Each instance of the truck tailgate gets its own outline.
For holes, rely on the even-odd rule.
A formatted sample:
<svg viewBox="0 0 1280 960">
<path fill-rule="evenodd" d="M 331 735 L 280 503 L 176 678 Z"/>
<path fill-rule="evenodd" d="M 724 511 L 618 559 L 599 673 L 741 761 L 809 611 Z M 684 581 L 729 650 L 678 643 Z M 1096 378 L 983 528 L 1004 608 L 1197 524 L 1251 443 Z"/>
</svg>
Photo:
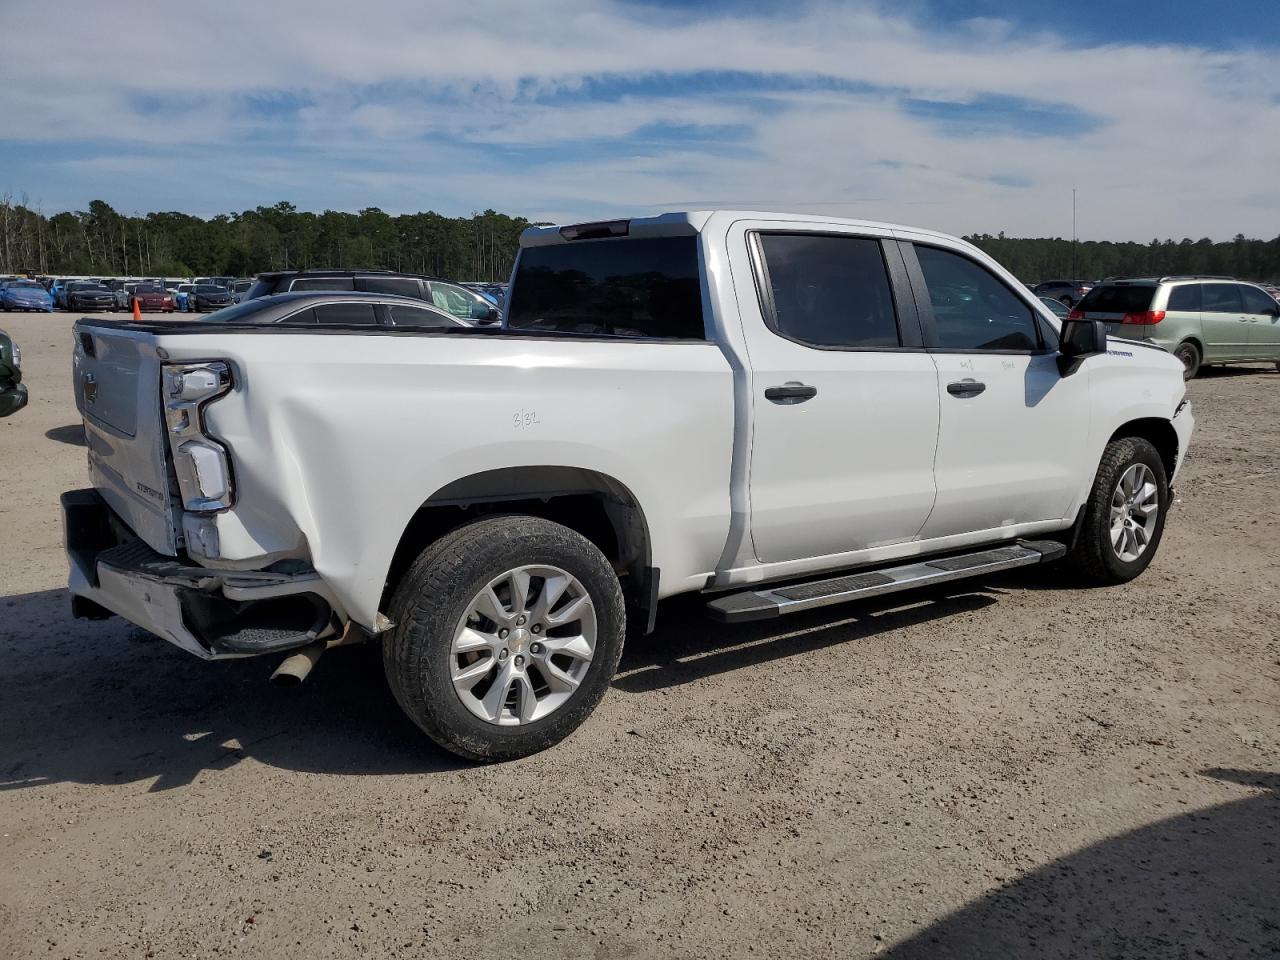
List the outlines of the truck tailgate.
<svg viewBox="0 0 1280 960">
<path fill-rule="evenodd" d="M 80 320 L 74 327 L 73 386 L 77 406 L 84 423 L 91 481 L 118 516 L 155 551 L 175 556 L 178 549 L 174 504 L 168 472 L 167 450 L 160 393 L 161 362 L 152 335 L 144 330 L 132 330 Z"/>
</svg>

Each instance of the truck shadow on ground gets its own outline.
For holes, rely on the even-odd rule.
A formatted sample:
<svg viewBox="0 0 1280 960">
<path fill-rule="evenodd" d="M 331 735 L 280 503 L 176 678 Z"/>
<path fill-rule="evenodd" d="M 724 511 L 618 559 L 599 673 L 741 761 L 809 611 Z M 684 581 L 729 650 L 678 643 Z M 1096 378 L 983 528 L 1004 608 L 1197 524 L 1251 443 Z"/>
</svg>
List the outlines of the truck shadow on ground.
<svg viewBox="0 0 1280 960">
<path fill-rule="evenodd" d="M 45 437 L 50 440 L 70 445 L 83 447 L 87 446 L 83 426 L 80 422 L 66 426 L 51 428 L 45 432 Z"/>
<path fill-rule="evenodd" d="M 334 774 L 421 774 L 457 770 L 467 765 L 436 747 L 402 714 L 387 688 L 376 646 L 340 648 L 327 652 L 305 684 L 288 690 L 271 687 L 266 680 L 280 657 L 204 663 L 119 619 L 82 621 L 71 618 L 67 591 L 51 590 L 0 599 L 0 792 L 60 782 L 118 784 L 153 779 L 153 792 L 185 786 L 206 770 L 225 770 L 247 758 L 284 769 Z M 683 598 L 663 604 L 658 633 L 631 639 L 613 686 L 629 693 L 641 693 L 837 644 L 866 642 L 903 626 L 983 608 L 996 600 L 970 591 L 959 595 L 926 594 L 811 612 L 778 620 L 731 626 L 711 622 L 701 613 L 701 598 Z"/>
<path fill-rule="evenodd" d="M 304 685 L 289 689 L 273 688 L 267 681 L 278 657 L 206 663 L 117 619 L 83 622 L 70 617 L 68 592 L 53 590 L 0 599 L 0 792 L 60 782 L 119 784 L 154 779 L 153 792 L 184 786 L 204 772 L 225 770 L 248 758 L 285 769 L 334 774 L 420 774 L 459 769 L 463 762 L 434 747 L 400 711 L 386 687 L 377 650 L 369 646 L 330 650 Z"/>
<path fill-rule="evenodd" d="M 1280 953 L 1280 777 L 1277 773 L 1212 769 L 1200 775 L 1264 791 L 1236 801 L 1175 817 L 1105 840 L 1018 877 L 877 956 L 891 960 L 975 960 L 991 958 L 1158 957 L 1275 957 Z"/>
<path fill-rule="evenodd" d="M 698 596 L 679 597 L 663 602 L 659 612 L 659 627 L 652 636 L 629 636 L 613 687 L 629 693 L 640 693 L 696 682 L 710 676 L 804 654 L 839 644 L 870 642 L 880 636 L 905 627 L 978 610 L 995 603 L 997 599 L 971 584 L 866 600 L 773 619 L 728 626 L 708 620 L 703 611 L 707 598 Z"/>
</svg>

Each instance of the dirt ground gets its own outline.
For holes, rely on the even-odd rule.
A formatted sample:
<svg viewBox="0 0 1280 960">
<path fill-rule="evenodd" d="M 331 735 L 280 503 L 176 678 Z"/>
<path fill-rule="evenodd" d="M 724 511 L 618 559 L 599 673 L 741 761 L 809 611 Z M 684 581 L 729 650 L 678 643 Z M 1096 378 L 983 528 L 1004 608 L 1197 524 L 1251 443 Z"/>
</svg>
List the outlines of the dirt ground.
<svg viewBox="0 0 1280 960">
<path fill-rule="evenodd" d="M 1280 374 L 1263 367 L 1211 371 L 1189 387 L 1199 425 L 1160 556 L 1142 579 L 1119 589 L 1077 590 L 1051 567 L 934 593 L 732 629 L 702 619 L 696 600 L 664 604 L 657 634 L 631 643 L 612 691 L 580 733 L 548 753 L 502 766 L 468 767 L 435 750 L 396 710 L 369 649 L 333 650 L 301 688 L 283 692 L 266 684 L 274 660 L 205 664 L 116 620 L 86 623 L 69 618 L 57 494 L 87 484 L 69 385 L 69 317 L 0 315 L 23 348 L 32 404 L 0 427 L 0 957 L 41 957 L 868 957 L 1244 957 L 1280 955 L 1280 525 Z"/>
</svg>

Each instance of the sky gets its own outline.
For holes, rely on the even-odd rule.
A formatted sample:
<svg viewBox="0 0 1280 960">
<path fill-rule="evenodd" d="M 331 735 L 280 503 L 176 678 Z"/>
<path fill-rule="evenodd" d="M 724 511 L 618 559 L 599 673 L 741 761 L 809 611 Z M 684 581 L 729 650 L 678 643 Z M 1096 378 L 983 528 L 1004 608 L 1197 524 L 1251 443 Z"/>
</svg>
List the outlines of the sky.
<svg viewBox="0 0 1280 960">
<path fill-rule="evenodd" d="M 535 220 L 563 222 L 711 207 L 783 210 L 914 224 L 954 233 L 1071 236 L 1073 188 L 1082 240 L 1280 235 L 1280 0 L 1086 0 L 837 2 L 552 0 L 347 0 L 223 0 L 215 5 L 177 0 L 4 0 L 0 73 L 0 190 L 50 213 L 102 199 L 125 213 L 175 210 L 207 216 L 286 201 L 310 210 L 379 208 L 394 214 L 431 209 L 453 217 L 489 208 Z"/>
</svg>

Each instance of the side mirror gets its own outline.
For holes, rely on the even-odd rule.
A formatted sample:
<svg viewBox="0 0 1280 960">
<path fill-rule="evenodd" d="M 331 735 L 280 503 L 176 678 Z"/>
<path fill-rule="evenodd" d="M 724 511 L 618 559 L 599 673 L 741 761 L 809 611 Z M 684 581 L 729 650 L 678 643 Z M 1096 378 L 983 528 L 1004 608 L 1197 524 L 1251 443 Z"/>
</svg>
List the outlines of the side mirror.
<svg viewBox="0 0 1280 960">
<path fill-rule="evenodd" d="M 1107 336 L 1106 325 L 1103 321 L 1093 320 L 1064 320 L 1061 326 L 1058 365 L 1061 375 L 1065 377 L 1071 375 L 1087 357 L 1107 353 Z"/>
<path fill-rule="evenodd" d="M 490 305 L 484 305 L 480 303 L 474 303 L 472 311 L 472 318 L 483 323 L 494 323 L 499 321 L 501 315 L 497 308 Z"/>
</svg>

